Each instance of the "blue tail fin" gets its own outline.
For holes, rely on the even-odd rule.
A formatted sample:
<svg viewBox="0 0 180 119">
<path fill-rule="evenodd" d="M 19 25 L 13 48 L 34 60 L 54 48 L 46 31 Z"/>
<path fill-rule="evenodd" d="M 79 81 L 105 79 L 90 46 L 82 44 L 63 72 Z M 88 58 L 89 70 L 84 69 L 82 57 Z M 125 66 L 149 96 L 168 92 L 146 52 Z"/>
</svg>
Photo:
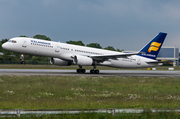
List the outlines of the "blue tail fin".
<svg viewBox="0 0 180 119">
<path fill-rule="evenodd" d="M 139 54 L 139 56 L 148 57 L 146 58 L 154 59 L 155 60 L 159 52 L 164 41 L 166 37 L 167 33 L 163 33 L 161 32 L 152 40 L 144 47 L 140 50 L 141 54 Z"/>
</svg>

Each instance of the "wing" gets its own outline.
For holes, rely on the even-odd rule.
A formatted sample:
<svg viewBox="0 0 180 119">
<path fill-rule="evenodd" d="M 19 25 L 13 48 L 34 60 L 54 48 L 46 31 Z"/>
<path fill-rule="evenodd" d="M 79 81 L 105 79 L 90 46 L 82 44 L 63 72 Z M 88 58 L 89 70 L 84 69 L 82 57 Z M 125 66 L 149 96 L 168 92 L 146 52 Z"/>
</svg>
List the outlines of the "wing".
<svg viewBox="0 0 180 119">
<path fill-rule="evenodd" d="M 157 60 L 148 62 L 145 63 L 152 64 L 165 63 L 172 63 L 174 61 L 155 61 Z"/>
<path fill-rule="evenodd" d="M 127 58 L 127 56 L 135 55 L 140 54 L 142 54 L 140 52 L 137 52 L 133 53 L 123 53 L 114 55 L 113 53 L 113 55 L 109 54 L 103 55 L 91 55 L 90 57 L 93 59 L 103 61 L 103 60 L 112 59 L 123 58 Z"/>
</svg>

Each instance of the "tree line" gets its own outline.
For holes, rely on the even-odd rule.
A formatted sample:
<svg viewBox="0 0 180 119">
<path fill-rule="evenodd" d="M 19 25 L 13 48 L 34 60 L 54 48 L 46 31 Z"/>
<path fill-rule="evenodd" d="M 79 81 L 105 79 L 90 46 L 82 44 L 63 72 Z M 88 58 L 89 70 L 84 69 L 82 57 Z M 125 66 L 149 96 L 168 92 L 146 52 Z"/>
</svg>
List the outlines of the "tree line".
<svg viewBox="0 0 180 119">
<path fill-rule="evenodd" d="M 125 50 L 124 49 L 120 50 L 121 49 L 116 49 L 112 46 L 110 46 L 103 48 L 102 47 L 99 43 L 91 43 L 86 45 L 81 41 L 66 41 L 66 43 L 71 44 L 77 45 L 90 47 L 95 48 L 103 49 L 108 50 L 121 52 Z"/>
<path fill-rule="evenodd" d="M 2 48 L 2 44 L 8 41 L 10 39 L 2 39 L 0 42 L 0 53 L 1 51 L 0 58 L 0 64 L 7 64 L 7 63 L 18 64 L 21 62 L 20 55 L 22 55 L 16 52 L 14 52 L 8 51 Z M 29 54 L 25 54 L 24 57 L 25 63 L 28 64 L 49 64 L 50 58 L 48 57 L 40 56 L 36 56 Z M 114 51 L 117 51 L 120 52 L 125 50 L 121 49 L 123 50 L 117 49 L 116 49 L 112 46 L 108 46 L 104 48 L 102 48 L 102 46 L 98 43 L 90 43 L 85 45 L 82 41 L 75 41 L 69 40 L 71 41 L 66 41 L 67 44 L 71 44 L 83 46 L 89 47 L 102 49 Z M 46 40 L 50 41 L 52 40 L 48 37 L 44 35 L 36 34 L 38 35 L 33 36 L 33 38 Z M 21 37 L 29 37 L 27 36 L 21 35 L 23 36 L 18 36 Z"/>
</svg>

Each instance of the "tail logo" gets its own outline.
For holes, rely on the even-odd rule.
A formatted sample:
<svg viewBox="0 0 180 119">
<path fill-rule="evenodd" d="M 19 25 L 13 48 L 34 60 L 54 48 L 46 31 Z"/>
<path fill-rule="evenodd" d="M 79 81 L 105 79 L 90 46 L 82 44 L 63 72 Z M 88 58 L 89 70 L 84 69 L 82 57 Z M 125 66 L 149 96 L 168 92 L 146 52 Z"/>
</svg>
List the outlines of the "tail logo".
<svg viewBox="0 0 180 119">
<path fill-rule="evenodd" d="M 148 50 L 149 54 L 151 51 L 157 51 L 161 45 L 161 43 L 153 42 L 152 42 Z"/>
</svg>

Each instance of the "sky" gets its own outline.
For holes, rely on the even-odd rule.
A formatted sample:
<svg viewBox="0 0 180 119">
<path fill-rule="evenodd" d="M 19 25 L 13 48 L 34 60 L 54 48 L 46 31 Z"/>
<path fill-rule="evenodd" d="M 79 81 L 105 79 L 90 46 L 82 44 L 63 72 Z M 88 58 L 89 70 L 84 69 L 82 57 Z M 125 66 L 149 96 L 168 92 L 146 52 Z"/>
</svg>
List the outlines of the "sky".
<svg viewBox="0 0 180 119">
<path fill-rule="evenodd" d="M 45 35 L 51 38 L 52 41 L 59 41 L 63 43 L 72 40 L 77 41 L 81 40 L 84 44 L 95 43 L 99 43 L 103 48 L 108 46 L 112 46 L 116 49 L 122 49 L 130 51 L 138 51 L 160 32 L 164 32 L 168 34 L 164 43 L 163 46 L 175 46 L 180 48 L 180 0 L 0 0 L 0 39 L 8 39 L 19 36 L 24 35 L 30 37 L 38 34 Z"/>
</svg>

